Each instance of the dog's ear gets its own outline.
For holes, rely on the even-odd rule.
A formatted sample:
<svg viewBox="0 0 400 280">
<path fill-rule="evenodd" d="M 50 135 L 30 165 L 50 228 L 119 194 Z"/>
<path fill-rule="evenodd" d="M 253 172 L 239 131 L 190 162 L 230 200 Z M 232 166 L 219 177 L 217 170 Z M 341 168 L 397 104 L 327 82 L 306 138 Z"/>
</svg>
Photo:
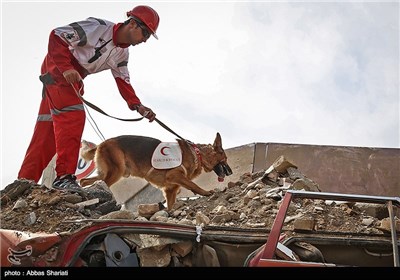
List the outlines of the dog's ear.
<svg viewBox="0 0 400 280">
<path fill-rule="evenodd" d="M 222 140 L 220 135 L 217 131 L 216 137 L 214 141 L 213 147 L 215 151 L 223 151 L 222 146 Z"/>
</svg>

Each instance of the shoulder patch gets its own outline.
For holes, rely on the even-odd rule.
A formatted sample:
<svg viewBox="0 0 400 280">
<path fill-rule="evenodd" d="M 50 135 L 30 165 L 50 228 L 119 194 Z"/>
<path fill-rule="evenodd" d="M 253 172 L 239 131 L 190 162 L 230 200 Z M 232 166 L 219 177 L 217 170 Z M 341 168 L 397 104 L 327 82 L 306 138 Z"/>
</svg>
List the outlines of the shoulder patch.
<svg viewBox="0 0 400 280">
<path fill-rule="evenodd" d="M 75 30 L 72 32 L 64 32 L 59 35 L 66 40 L 71 43 L 76 42 L 80 40 L 80 38 L 77 32 Z"/>
</svg>

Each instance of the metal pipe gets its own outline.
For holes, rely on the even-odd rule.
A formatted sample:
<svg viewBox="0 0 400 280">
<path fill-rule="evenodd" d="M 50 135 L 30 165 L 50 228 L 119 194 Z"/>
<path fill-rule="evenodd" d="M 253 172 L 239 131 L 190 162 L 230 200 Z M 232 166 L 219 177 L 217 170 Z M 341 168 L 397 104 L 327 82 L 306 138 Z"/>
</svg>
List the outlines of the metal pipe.
<svg viewBox="0 0 400 280">
<path fill-rule="evenodd" d="M 395 267 L 399 267 L 400 266 L 399 261 L 398 243 L 397 238 L 395 221 L 393 211 L 393 206 L 392 201 L 389 200 L 388 203 L 388 208 L 390 220 L 391 233 L 392 241 L 393 252 L 394 264 Z"/>
</svg>

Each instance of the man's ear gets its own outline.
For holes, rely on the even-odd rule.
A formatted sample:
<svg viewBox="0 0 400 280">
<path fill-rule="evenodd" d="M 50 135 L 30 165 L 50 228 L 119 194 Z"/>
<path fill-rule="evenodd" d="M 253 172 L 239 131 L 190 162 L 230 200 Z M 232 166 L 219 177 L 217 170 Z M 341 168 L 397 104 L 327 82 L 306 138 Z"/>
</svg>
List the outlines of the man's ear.
<svg viewBox="0 0 400 280">
<path fill-rule="evenodd" d="M 128 24 L 131 28 L 136 28 L 137 26 L 137 24 L 135 20 L 131 19 Z"/>
</svg>

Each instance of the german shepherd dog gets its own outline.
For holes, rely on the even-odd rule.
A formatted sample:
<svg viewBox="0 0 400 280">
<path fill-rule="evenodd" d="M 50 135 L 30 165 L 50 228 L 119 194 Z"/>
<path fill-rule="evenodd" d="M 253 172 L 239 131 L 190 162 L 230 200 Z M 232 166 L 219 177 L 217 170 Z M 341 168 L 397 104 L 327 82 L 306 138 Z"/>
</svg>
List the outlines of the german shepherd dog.
<svg viewBox="0 0 400 280">
<path fill-rule="evenodd" d="M 232 174 L 232 171 L 227 162 L 227 157 L 223 148 L 220 134 L 217 133 L 214 144 L 195 144 L 189 141 L 177 139 L 180 148 L 182 153 L 182 162 L 179 166 L 169 169 L 156 169 L 152 167 L 151 160 L 154 151 L 161 141 L 151 137 L 127 135 L 111 138 L 103 142 L 96 147 L 92 148 L 88 147 L 87 142 L 83 141 L 81 156 L 87 161 L 94 160 L 97 170 L 98 175 L 94 177 L 81 179 L 80 183 L 82 187 L 93 184 L 96 180 L 103 180 L 109 187 L 115 183 L 122 177 L 127 177 L 131 176 L 143 178 L 163 191 L 163 195 L 166 200 L 168 211 L 171 210 L 181 186 L 197 194 L 204 196 L 209 196 L 215 192 L 213 190 L 207 191 L 195 184 L 192 180 L 201 174 L 202 170 L 206 172 L 214 171 L 218 177 L 218 181 L 223 181 L 224 177 Z"/>
</svg>

